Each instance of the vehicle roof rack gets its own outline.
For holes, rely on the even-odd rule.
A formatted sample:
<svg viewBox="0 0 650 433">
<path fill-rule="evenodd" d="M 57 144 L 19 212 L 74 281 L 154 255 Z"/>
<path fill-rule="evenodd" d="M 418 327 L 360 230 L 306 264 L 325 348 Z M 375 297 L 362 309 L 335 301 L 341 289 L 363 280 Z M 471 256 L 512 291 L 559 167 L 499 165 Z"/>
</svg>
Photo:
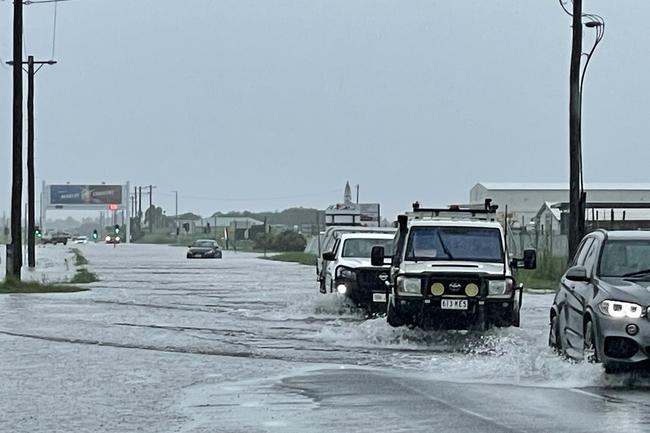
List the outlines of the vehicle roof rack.
<svg viewBox="0 0 650 433">
<path fill-rule="evenodd" d="M 430 219 L 456 219 L 484 221 L 497 221 L 496 214 L 499 205 L 492 204 L 492 199 L 487 198 L 483 204 L 455 205 L 451 205 L 447 208 L 425 208 L 421 207 L 420 203 L 416 201 L 412 206 L 412 212 L 407 212 L 408 218 L 413 220 Z"/>
</svg>

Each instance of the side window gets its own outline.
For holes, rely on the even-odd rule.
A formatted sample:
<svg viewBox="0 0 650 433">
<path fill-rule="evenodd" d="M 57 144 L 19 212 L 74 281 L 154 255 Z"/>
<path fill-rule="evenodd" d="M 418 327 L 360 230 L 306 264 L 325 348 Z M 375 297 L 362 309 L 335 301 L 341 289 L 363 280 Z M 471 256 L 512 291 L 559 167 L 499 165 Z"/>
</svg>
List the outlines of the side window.
<svg viewBox="0 0 650 433">
<path fill-rule="evenodd" d="M 597 260 L 600 242 L 596 240 L 594 240 L 591 245 L 586 255 L 585 254 L 584 265 L 587 270 L 587 275 L 593 275 L 595 270 L 596 260 Z"/>
<path fill-rule="evenodd" d="M 585 259 L 590 246 L 593 242 L 593 238 L 586 238 L 579 247 L 577 251 L 573 261 L 572 266 L 580 266 L 584 265 Z"/>
</svg>

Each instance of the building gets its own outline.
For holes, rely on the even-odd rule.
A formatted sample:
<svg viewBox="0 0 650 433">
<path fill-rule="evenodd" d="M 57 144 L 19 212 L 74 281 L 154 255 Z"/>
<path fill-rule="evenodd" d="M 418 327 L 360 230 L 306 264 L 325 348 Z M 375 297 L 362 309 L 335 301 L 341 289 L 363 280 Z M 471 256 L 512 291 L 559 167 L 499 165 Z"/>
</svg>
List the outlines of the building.
<svg viewBox="0 0 650 433">
<path fill-rule="evenodd" d="M 255 219 L 250 217 L 236 216 L 237 217 L 221 216 L 211 216 L 213 217 L 203 218 L 197 225 L 197 231 L 201 231 L 204 233 L 216 233 L 223 234 L 227 228 L 232 237 L 236 240 L 246 240 L 250 238 L 250 233 L 252 228 L 258 226 L 264 226 L 264 222 Z"/>
<path fill-rule="evenodd" d="M 379 203 L 356 203 L 352 201 L 352 192 L 348 181 L 345 186 L 343 203 L 340 203 L 329 206 L 325 211 L 325 222 L 326 226 L 362 226 L 375 227 L 379 226 L 381 220 L 380 207 Z"/>
<path fill-rule="evenodd" d="M 533 221 L 544 204 L 565 202 L 569 201 L 569 194 L 568 183 L 500 183 L 482 182 L 477 184 L 470 190 L 470 203 L 475 204 L 483 203 L 486 198 L 491 198 L 495 204 L 499 204 L 499 211 L 502 220 L 507 205 L 510 221 L 525 225 Z M 584 185 L 588 202 L 650 202 L 650 184 L 616 183 L 593 183 Z"/>
</svg>

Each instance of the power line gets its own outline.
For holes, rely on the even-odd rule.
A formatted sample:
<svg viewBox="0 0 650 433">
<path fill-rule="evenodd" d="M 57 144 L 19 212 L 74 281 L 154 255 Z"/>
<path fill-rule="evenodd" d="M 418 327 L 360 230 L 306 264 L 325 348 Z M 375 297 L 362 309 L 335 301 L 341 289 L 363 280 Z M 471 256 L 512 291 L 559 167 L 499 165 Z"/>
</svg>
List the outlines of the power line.
<svg viewBox="0 0 650 433">
<path fill-rule="evenodd" d="M 58 1 L 55 1 L 53 7 L 54 7 L 53 14 L 53 21 L 52 42 L 52 46 L 51 59 L 54 59 L 56 50 L 56 43 L 57 23 L 57 19 Z"/>
<path fill-rule="evenodd" d="M 200 196 L 196 196 L 188 195 L 183 194 L 183 198 L 194 200 L 215 201 L 233 201 L 237 202 L 252 201 L 266 201 L 288 199 L 299 198 L 314 197 L 321 196 L 334 193 L 339 192 L 339 189 L 333 189 L 335 190 L 324 191 L 313 193 L 300 194 L 283 196 L 269 197 L 265 197 L 237 198 L 233 198 Z M 159 194 L 166 195 L 173 195 L 173 193 L 159 192 Z"/>
</svg>

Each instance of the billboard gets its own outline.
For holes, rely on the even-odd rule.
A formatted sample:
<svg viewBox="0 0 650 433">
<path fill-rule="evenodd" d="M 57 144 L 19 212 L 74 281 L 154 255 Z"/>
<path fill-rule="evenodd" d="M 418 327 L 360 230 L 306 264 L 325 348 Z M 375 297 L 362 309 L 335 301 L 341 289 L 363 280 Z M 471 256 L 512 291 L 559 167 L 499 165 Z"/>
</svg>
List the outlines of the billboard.
<svg viewBox="0 0 650 433">
<path fill-rule="evenodd" d="M 123 185 L 52 185 L 49 187 L 50 195 L 50 204 L 54 206 L 59 205 L 77 205 L 81 206 L 90 205 L 99 205 L 122 204 L 123 200 Z"/>
<path fill-rule="evenodd" d="M 376 203 L 363 203 L 359 204 L 360 214 L 360 221 L 362 225 L 372 227 L 380 227 L 380 204 Z"/>
</svg>

